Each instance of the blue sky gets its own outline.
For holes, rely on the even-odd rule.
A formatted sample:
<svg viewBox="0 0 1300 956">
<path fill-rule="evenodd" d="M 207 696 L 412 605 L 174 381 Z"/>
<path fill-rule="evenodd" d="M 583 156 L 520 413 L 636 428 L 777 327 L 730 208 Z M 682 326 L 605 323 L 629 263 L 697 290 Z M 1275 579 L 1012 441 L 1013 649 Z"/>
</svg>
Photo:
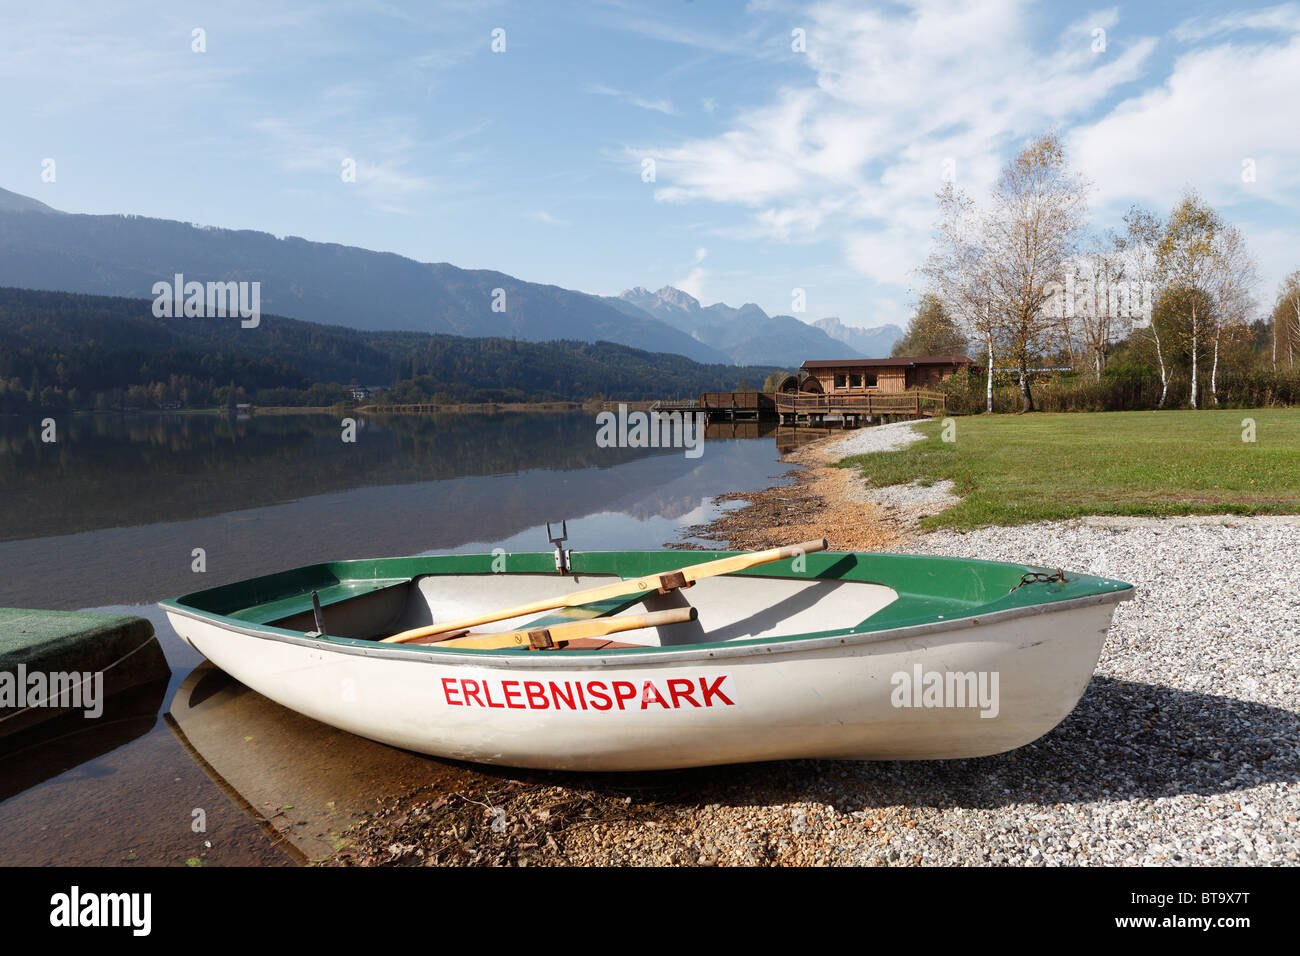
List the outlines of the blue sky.
<svg viewBox="0 0 1300 956">
<path fill-rule="evenodd" d="M 945 167 L 978 196 L 1022 143 L 1049 127 L 1061 131 L 1075 167 L 1094 182 L 1093 223 L 1112 228 L 1132 201 L 1166 212 L 1186 185 L 1194 186 L 1242 229 L 1259 263 L 1261 307 L 1270 307 L 1279 278 L 1300 265 L 1300 123 L 1300 4 L 1255 7 L 1226 4 L 861 3 L 551 2 L 347 2 L 113 3 L 0 4 L 1 185 L 71 212 L 132 213 L 367 247 L 609 295 L 633 285 L 679 285 L 707 303 L 755 301 L 770 313 L 789 313 L 794 288 L 807 292 L 807 321 L 834 314 L 856 326 L 905 321 L 915 297 Z M 356 161 L 356 182 L 343 182 L 343 162 Z M 55 160 L 55 182 L 41 181 L 45 159 Z M 204 30 L 205 52 L 193 51 L 195 28 Z M 655 161 L 655 181 L 643 181 L 644 160 Z M 496 29 L 504 30 L 505 51 L 491 50 Z M 803 30 L 805 50 L 792 50 L 794 30 Z M 1242 181 L 1248 159 L 1256 178 Z"/>
</svg>

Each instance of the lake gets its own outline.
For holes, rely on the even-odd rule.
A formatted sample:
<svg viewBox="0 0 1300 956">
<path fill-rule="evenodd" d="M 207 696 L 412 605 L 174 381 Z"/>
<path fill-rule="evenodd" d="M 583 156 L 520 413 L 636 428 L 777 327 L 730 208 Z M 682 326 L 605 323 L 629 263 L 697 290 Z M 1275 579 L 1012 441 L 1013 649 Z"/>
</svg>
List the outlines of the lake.
<svg viewBox="0 0 1300 956">
<path fill-rule="evenodd" d="M 570 549 L 651 549 L 682 540 L 685 529 L 717 517 L 716 494 L 768 485 L 787 468 L 776 460 L 790 438 L 765 425 L 710 426 L 702 455 L 689 459 L 681 449 L 600 448 L 592 414 L 503 414 L 361 417 L 349 443 L 339 418 L 323 415 L 265 415 L 242 419 L 199 414 L 70 416 L 59 420 L 56 443 L 42 442 L 39 422 L 0 419 L 0 606 L 132 613 L 153 621 L 171 677 L 114 700 L 102 718 L 14 753 L 0 748 L 0 865 L 292 864 L 328 855 L 376 797 L 493 771 L 408 753 L 343 733 L 281 708 L 215 670 L 177 637 L 153 602 L 166 597 L 323 560 L 449 552 L 551 550 L 544 527 L 567 519 Z"/>
</svg>

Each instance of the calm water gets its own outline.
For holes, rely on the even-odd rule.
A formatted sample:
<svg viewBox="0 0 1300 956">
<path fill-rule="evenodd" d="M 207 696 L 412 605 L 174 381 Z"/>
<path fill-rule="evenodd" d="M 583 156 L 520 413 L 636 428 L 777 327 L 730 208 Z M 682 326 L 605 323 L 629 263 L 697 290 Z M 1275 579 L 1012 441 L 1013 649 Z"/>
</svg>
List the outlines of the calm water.
<svg viewBox="0 0 1300 956">
<path fill-rule="evenodd" d="M 226 677 L 180 641 L 152 602 L 181 593 L 323 560 L 450 551 L 549 550 L 544 522 L 568 519 L 569 546 L 579 550 L 656 548 L 682 538 L 682 529 L 716 517 L 713 495 L 762 485 L 786 469 L 776 461 L 788 438 L 751 425 L 711 429 L 702 457 L 688 460 L 680 450 L 598 449 L 591 415 L 505 415 L 361 418 L 355 443 L 343 443 L 338 419 L 327 416 L 268 416 L 236 421 L 214 416 L 79 416 L 59 422 L 58 442 L 42 444 L 37 423 L 0 419 L 0 606 L 117 611 L 150 618 L 170 666 L 170 677 L 115 701 L 102 718 L 52 732 L 20 753 L 0 751 L 0 864 L 289 864 L 327 855 L 375 797 L 475 774 L 476 770 L 364 741 L 289 712 Z M 194 571 L 194 549 L 203 549 L 207 571 Z"/>
</svg>

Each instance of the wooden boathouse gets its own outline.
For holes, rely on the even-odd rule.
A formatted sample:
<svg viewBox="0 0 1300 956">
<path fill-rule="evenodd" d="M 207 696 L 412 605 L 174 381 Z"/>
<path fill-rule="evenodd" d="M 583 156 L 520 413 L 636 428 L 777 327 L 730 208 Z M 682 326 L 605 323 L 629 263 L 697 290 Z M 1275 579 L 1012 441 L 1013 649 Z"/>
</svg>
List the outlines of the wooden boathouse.
<svg viewBox="0 0 1300 956">
<path fill-rule="evenodd" d="M 787 378 L 774 397 L 779 422 L 784 425 L 828 425 L 857 426 L 873 420 L 896 417 L 922 417 L 942 415 L 946 410 L 946 397 L 938 387 L 955 372 L 971 364 L 967 356 L 925 356 L 875 359 L 808 360 L 801 366 L 800 375 Z"/>
<path fill-rule="evenodd" d="M 806 360 L 801 367 L 799 391 L 819 391 L 827 395 L 894 394 L 914 389 L 934 389 L 957 371 L 972 364 L 967 356 L 925 356 L 875 359 Z"/>
<path fill-rule="evenodd" d="M 603 402 L 602 409 L 613 410 L 620 406 L 649 411 L 703 414 L 709 424 L 757 422 L 777 420 L 783 426 L 833 426 L 852 427 L 893 418 L 937 416 L 946 413 L 946 397 L 938 387 L 954 373 L 972 363 L 966 356 L 928 356 L 878 359 L 805 360 L 798 375 L 788 375 L 774 393 L 752 390 L 728 392 L 705 392 L 696 400 L 643 402 Z"/>
</svg>

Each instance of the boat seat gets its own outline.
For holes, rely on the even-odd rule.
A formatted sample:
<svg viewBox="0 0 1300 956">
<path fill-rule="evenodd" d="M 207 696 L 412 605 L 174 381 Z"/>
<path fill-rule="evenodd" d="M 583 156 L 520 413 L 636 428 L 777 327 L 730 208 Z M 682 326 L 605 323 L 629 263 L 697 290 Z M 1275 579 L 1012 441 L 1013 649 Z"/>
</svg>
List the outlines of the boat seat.
<svg viewBox="0 0 1300 956">
<path fill-rule="evenodd" d="M 563 647 L 556 650 L 597 650 L 642 647 L 646 645 L 624 643 L 602 637 L 572 639 L 565 642 Z M 424 637 L 416 638 L 404 643 L 410 645 L 436 645 L 446 640 L 466 635 L 462 631 Z"/>
<path fill-rule="evenodd" d="M 527 625 L 528 630 L 552 627 L 559 625 L 613 615 L 643 600 L 643 595 L 616 597 L 567 608 L 562 608 L 530 621 Z M 610 647 L 632 647 L 645 645 L 622 644 L 605 638 L 583 638 L 567 642 L 572 650 L 592 650 Z M 467 629 L 415 638 L 404 642 L 410 645 L 434 645 L 453 638 L 465 636 Z M 486 636 L 490 631 L 475 631 L 475 636 Z"/>
<path fill-rule="evenodd" d="M 229 612 L 227 616 L 237 620 L 259 624 L 280 624 L 287 619 L 313 611 L 311 591 L 307 590 L 279 599 L 274 599 L 239 610 Z M 409 584 L 409 579 L 400 578 L 342 582 L 317 589 L 318 598 L 323 609 L 378 592 L 406 588 Z"/>
<path fill-rule="evenodd" d="M 636 594 L 628 596 L 619 596 L 572 607 L 558 609 L 550 613 L 529 622 L 527 626 L 529 630 L 613 615 L 618 613 L 644 600 L 645 594 Z"/>
</svg>

